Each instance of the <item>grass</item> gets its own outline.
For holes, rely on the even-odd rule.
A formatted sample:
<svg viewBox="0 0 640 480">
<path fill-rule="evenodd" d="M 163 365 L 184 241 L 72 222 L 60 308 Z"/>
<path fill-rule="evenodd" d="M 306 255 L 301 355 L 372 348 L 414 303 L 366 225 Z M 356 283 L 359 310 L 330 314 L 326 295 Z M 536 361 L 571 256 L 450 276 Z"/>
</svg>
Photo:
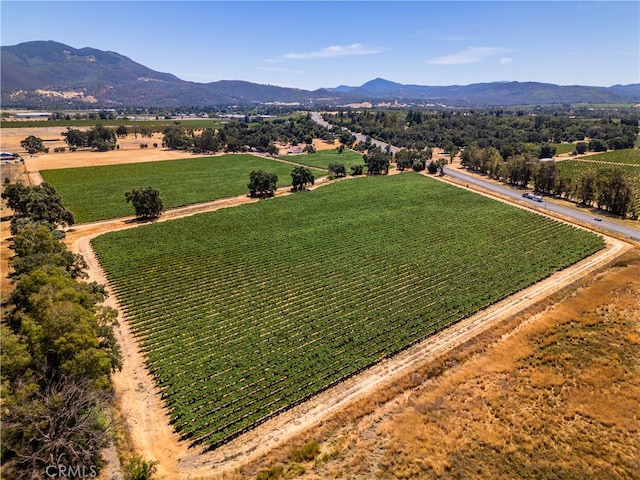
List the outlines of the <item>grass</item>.
<svg viewBox="0 0 640 480">
<path fill-rule="evenodd" d="M 290 161 L 303 164 L 308 166 L 315 167 L 327 170 L 331 163 L 341 163 L 345 165 L 348 174 L 352 165 L 364 165 L 362 154 L 356 152 L 351 150 L 345 150 L 340 154 L 334 149 L 331 150 L 322 150 L 312 154 L 306 154 L 282 156 L 280 158 Z"/>
<path fill-rule="evenodd" d="M 460 319 L 571 264 L 604 246 L 601 237 L 413 173 L 387 177 L 370 177 L 338 182 L 314 191 L 103 235 L 93 240 L 95 250 L 139 340 L 179 433 L 192 441 L 216 446 L 278 413 Z"/>
<path fill-rule="evenodd" d="M 625 149 L 621 150 L 604 152 L 599 154 L 592 155 L 581 159 L 582 160 L 593 162 L 622 164 L 640 167 L 640 149 L 633 148 L 635 149 Z"/>
<path fill-rule="evenodd" d="M 151 186 L 159 190 L 166 209 L 175 207 L 248 193 L 247 185 L 251 170 L 260 169 L 278 174 L 278 186 L 290 185 L 292 165 L 250 155 L 226 155 L 212 157 L 106 166 L 48 170 L 41 171 L 44 180 L 54 185 L 63 198 L 66 207 L 73 211 L 77 223 L 134 215 L 133 207 L 125 202 L 124 193 L 138 186 Z"/>
<path fill-rule="evenodd" d="M 561 143 L 555 143 L 551 145 L 556 148 L 556 155 L 559 155 L 569 153 L 575 151 L 575 144 Z"/>
</svg>

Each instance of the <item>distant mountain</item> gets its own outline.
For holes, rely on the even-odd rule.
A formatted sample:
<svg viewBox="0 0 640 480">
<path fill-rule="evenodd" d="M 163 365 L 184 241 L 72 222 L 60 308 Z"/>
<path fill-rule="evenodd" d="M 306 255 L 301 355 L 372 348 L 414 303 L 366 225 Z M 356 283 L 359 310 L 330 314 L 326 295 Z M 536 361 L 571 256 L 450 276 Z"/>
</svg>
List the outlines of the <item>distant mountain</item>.
<svg viewBox="0 0 640 480">
<path fill-rule="evenodd" d="M 3 106 L 19 106 L 40 108 L 58 106 L 68 107 L 94 105 L 103 107 L 126 106 L 200 106 L 273 102 L 294 102 L 307 103 L 315 98 L 312 93 L 304 90 L 257 84 L 243 81 L 223 81 L 208 83 L 186 82 L 171 74 L 156 72 L 117 53 L 88 48 L 77 49 L 54 41 L 35 41 L 1 48 L 1 93 Z M 322 90 L 325 97 L 330 93 Z"/>
<path fill-rule="evenodd" d="M 6 107 L 41 108 L 68 108 L 92 106 L 104 108 L 123 106 L 152 106 L 163 107 L 228 105 L 233 104 L 247 105 L 277 102 L 314 106 L 319 104 L 340 105 L 365 101 L 376 103 L 397 101 L 410 104 L 443 104 L 453 106 L 486 106 L 567 103 L 640 103 L 640 84 L 616 85 L 611 87 L 565 86 L 533 82 L 502 82 L 474 84 L 463 86 L 433 86 L 407 85 L 377 78 L 357 87 L 341 86 L 313 91 L 229 80 L 207 83 L 186 82 L 169 73 L 156 72 L 117 53 L 88 48 L 77 49 L 54 41 L 35 41 L 1 48 L 1 104 Z"/>
<path fill-rule="evenodd" d="M 501 82 L 481 83 L 462 86 L 426 86 L 396 83 L 378 77 L 358 87 L 340 86 L 338 91 L 343 94 L 356 95 L 360 97 L 379 100 L 419 101 L 457 106 L 526 105 L 568 103 L 640 103 L 640 84 L 619 85 L 608 87 L 574 86 L 561 86 L 553 84 L 533 82 Z"/>
</svg>

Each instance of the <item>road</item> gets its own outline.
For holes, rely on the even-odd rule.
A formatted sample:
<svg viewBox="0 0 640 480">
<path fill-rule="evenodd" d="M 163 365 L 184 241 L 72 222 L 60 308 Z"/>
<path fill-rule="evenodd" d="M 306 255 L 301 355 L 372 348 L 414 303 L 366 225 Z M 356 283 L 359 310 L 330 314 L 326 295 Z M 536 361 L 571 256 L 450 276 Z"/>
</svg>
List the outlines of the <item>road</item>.
<svg viewBox="0 0 640 480">
<path fill-rule="evenodd" d="M 473 185 L 480 187 L 485 190 L 492 192 L 517 200 L 527 202 L 539 209 L 548 211 L 576 221 L 580 224 L 585 224 L 596 227 L 600 230 L 613 233 L 636 241 L 640 241 L 640 229 L 624 226 L 608 220 L 604 218 L 598 220 L 590 212 L 583 212 L 570 207 L 547 202 L 538 202 L 534 200 L 526 199 L 522 197 L 522 190 L 513 189 L 507 186 L 499 185 L 465 173 L 457 170 L 445 167 L 443 171 L 449 176 Z M 332 126 L 321 118 L 318 112 L 312 112 L 311 116 L 314 121 L 327 128 L 332 128 Z M 376 140 L 371 140 L 375 145 L 379 146 L 384 150 L 388 144 L 384 142 Z M 358 141 L 365 141 L 365 136 L 361 134 L 352 133 Z M 398 147 L 390 146 L 390 151 L 395 154 L 399 149 Z"/>
<path fill-rule="evenodd" d="M 615 233 L 622 236 L 633 240 L 640 241 L 640 230 L 615 223 L 604 218 L 598 221 L 590 212 L 582 212 L 573 208 L 544 201 L 540 202 L 522 197 L 522 190 L 513 189 L 509 187 L 500 185 L 469 175 L 457 170 L 445 167 L 443 170 L 449 176 L 480 187 L 490 191 L 495 192 L 504 196 L 529 203 L 537 208 L 558 214 L 575 220 L 580 223 L 590 225 L 606 231 Z"/>
</svg>

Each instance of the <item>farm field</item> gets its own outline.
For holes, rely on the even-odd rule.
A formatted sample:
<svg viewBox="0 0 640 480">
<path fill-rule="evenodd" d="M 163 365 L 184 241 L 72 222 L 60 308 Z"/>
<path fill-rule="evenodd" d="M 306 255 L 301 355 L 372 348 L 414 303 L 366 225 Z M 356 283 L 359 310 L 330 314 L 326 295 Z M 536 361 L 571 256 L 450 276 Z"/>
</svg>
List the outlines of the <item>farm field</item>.
<svg viewBox="0 0 640 480">
<path fill-rule="evenodd" d="M 601 237 L 555 221 L 412 173 L 388 177 L 370 177 L 339 182 L 314 191 L 103 235 L 92 243 L 147 358 L 148 364 L 159 385 L 177 431 L 191 442 L 217 446 L 297 403 L 428 336 L 434 332 L 604 247 Z"/>
<path fill-rule="evenodd" d="M 348 173 L 352 165 L 363 165 L 364 163 L 362 154 L 354 151 L 345 149 L 340 155 L 335 148 L 320 151 L 319 149 L 316 153 L 311 154 L 289 155 L 280 157 L 281 159 L 303 164 L 309 166 L 327 170 L 331 163 L 342 163 L 346 168 L 347 173 Z"/>
<path fill-rule="evenodd" d="M 124 193 L 138 186 L 151 186 L 159 190 L 166 209 L 175 207 L 248 193 L 247 186 L 251 170 L 260 169 L 278 174 L 278 186 L 290 185 L 292 165 L 251 155 L 224 155 L 218 156 L 154 162 L 51 170 L 42 170 L 41 174 L 44 180 L 54 185 L 63 198 L 66 207 L 74 213 L 76 223 L 81 223 L 105 219 L 134 215 L 133 207 L 125 202 Z M 324 172 L 313 170 L 316 177 Z"/>
</svg>

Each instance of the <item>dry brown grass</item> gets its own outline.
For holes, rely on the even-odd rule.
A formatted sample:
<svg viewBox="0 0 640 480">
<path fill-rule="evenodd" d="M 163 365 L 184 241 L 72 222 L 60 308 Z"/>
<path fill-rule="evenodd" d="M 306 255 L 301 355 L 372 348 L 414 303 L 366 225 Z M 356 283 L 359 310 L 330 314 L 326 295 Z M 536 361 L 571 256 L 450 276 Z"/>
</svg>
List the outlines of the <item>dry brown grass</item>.
<svg viewBox="0 0 640 480">
<path fill-rule="evenodd" d="M 276 452 L 243 469 L 240 478 L 254 478 L 257 471 L 285 461 L 293 449 L 312 439 L 320 440 L 326 458 L 305 465 L 306 471 L 300 478 L 330 478 L 359 479 L 382 478 L 640 478 L 640 252 L 636 249 L 615 266 L 589 278 L 482 336 L 443 358 L 422 366 L 400 379 L 392 386 L 356 403 Z"/>
</svg>

